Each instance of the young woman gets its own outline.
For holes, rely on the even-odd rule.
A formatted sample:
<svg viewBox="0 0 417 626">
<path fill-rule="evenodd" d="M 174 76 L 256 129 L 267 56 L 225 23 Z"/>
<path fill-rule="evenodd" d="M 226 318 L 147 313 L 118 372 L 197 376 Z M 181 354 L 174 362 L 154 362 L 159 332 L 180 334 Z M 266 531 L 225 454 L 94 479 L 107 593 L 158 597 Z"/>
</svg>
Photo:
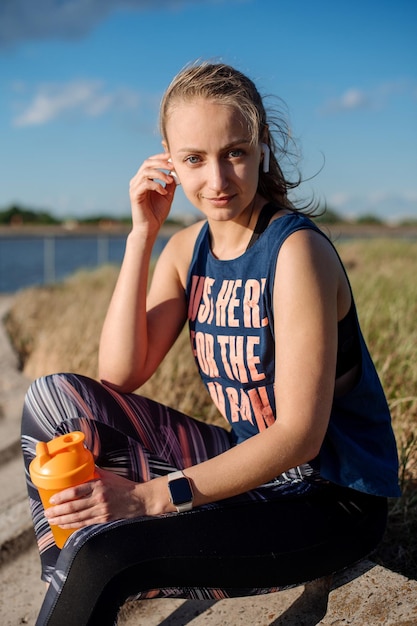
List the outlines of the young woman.
<svg viewBox="0 0 417 626">
<path fill-rule="evenodd" d="M 137 540 L 146 559 L 169 554 L 192 562 L 194 590 L 184 590 L 174 577 L 163 583 L 172 595 L 205 596 L 220 594 L 219 587 L 245 586 L 245 579 L 234 585 L 205 579 L 199 570 L 209 548 L 221 554 L 245 554 L 248 546 L 272 539 L 277 585 L 297 584 L 333 571 L 367 555 L 380 541 L 386 524 L 387 497 L 399 495 L 396 448 L 386 399 L 362 336 L 347 275 L 332 244 L 305 214 L 293 207 L 287 192 L 297 185 L 286 180 L 279 162 L 285 155 L 285 128 L 268 120 L 261 97 L 252 81 L 235 69 L 223 64 L 200 63 L 186 68 L 170 84 L 162 101 L 160 122 L 164 151 L 145 160 L 130 183 L 132 223 L 121 271 L 102 331 L 99 360 L 100 383 L 75 374 L 58 374 L 35 381 L 28 392 L 23 417 L 23 449 L 27 465 L 33 457 L 36 443 L 73 430 L 82 430 L 97 462 L 99 478 L 59 493 L 46 513 L 28 477 L 28 486 L 45 579 L 49 581 L 55 570 L 58 553 L 47 522 L 79 530 L 73 537 L 85 537 L 96 524 L 120 524 L 116 520 L 137 519 Z M 231 431 L 208 425 L 133 393 L 154 373 L 187 322 L 197 366 L 213 402 L 231 425 Z M 172 236 L 159 258 L 148 291 L 148 277 L 152 248 L 169 213 L 178 183 L 204 219 Z M 157 580 L 145 582 L 142 597 L 156 594 Z M 197 531 L 198 541 L 193 553 L 188 541 Z M 156 517 L 158 523 L 156 536 L 150 532 Z M 70 551 L 75 540 L 71 538 L 64 550 Z M 145 536 L 139 526 L 148 522 Z"/>
</svg>

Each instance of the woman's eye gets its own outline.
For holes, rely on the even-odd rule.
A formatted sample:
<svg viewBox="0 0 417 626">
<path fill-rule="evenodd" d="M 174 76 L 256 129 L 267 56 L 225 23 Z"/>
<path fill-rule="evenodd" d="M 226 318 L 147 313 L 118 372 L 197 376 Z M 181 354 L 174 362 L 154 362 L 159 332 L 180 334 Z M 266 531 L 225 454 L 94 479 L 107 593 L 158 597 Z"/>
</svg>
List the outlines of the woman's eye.
<svg viewBox="0 0 417 626">
<path fill-rule="evenodd" d="M 199 161 L 199 157 L 195 155 L 190 155 L 185 159 L 186 161 L 187 162 L 193 165 L 198 163 Z"/>
<path fill-rule="evenodd" d="M 230 158 L 237 158 L 242 157 L 244 153 L 242 149 L 232 149 L 228 154 Z"/>
</svg>

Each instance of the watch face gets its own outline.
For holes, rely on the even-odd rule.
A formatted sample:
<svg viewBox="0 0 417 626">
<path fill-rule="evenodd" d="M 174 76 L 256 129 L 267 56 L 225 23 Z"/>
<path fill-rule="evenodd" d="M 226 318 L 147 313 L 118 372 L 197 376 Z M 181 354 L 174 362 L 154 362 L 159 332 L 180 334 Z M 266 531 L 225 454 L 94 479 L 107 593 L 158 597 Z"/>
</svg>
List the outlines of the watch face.
<svg viewBox="0 0 417 626">
<path fill-rule="evenodd" d="M 176 505 L 192 501 L 193 495 L 187 478 L 183 477 L 174 480 L 169 483 L 169 487 L 172 499 L 173 504 Z"/>
</svg>

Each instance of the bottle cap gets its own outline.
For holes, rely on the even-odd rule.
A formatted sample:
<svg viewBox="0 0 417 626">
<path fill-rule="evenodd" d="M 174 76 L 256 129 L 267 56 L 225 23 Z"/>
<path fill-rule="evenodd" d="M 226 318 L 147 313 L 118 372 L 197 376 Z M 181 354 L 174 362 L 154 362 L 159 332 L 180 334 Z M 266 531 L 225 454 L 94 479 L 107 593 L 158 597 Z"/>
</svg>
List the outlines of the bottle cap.
<svg viewBox="0 0 417 626">
<path fill-rule="evenodd" d="M 75 431 L 55 438 L 48 442 L 39 442 L 36 447 L 36 456 L 30 464 L 29 469 L 32 481 L 38 488 L 49 489 L 62 489 L 91 480 L 94 475 L 94 458 L 90 451 L 84 446 L 85 435 L 79 431 Z"/>
</svg>

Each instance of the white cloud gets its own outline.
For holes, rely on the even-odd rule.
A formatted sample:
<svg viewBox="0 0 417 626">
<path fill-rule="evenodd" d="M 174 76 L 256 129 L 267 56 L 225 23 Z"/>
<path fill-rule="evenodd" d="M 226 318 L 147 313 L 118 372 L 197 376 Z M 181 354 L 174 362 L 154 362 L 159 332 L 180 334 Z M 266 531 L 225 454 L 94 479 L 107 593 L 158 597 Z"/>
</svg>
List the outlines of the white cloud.
<svg viewBox="0 0 417 626">
<path fill-rule="evenodd" d="M 365 93 L 357 89 L 349 89 L 342 95 L 340 99 L 338 104 L 341 109 L 352 109 L 363 108 L 368 106 L 369 102 L 368 98 Z"/>
<path fill-rule="evenodd" d="M 379 109 L 385 106 L 391 98 L 401 96 L 416 98 L 417 86 L 415 80 L 404 78 L 398 78 L 397 80 L 389 81 L 379 84 L 367 90 L 351 87 L 347 89 L 340 95 L 334 98 L 330 99 L 321 107 L 320 112 L 326 115 L 356 110 L 371 109 Z"/>
<path fill-rule="evenodd" d="M 187 5 L 195 4 L 195 0 L 0 0 L 0 47 L 9 46 L 22 41 L 37 39 L 69 39 L 83 37 L 112 12 L 123 10 L 137 11 L 150 9 L 155 10 L 177 10 Z M 223 0 L 204 0 L 208 3 L 218 3 Z"/>
<path fill-rule="evenodd" d="M 72 113 L 90 117 L 97 117 L 111 110 L 132 109 L 138 107 L 139 97 L 135 92 L 127 89 L 120 89 L 106 92 L 102 81 L 92 80 L 76 80 L 66 83 L 52 83 L 39 86 L 30 101 L 14 119 L 13 124 L 18 127 L 38 125 L 42 125 Z"/>
<path fill-rule="evenodd" d="M 370 107 L 370 100 L 368 95 L 362 90 L 353 87 L 348 89 L 336 98 L 330 100 L 322 107 L 321 112 L 327 114 L 366 108 Z"/>
</svg>

